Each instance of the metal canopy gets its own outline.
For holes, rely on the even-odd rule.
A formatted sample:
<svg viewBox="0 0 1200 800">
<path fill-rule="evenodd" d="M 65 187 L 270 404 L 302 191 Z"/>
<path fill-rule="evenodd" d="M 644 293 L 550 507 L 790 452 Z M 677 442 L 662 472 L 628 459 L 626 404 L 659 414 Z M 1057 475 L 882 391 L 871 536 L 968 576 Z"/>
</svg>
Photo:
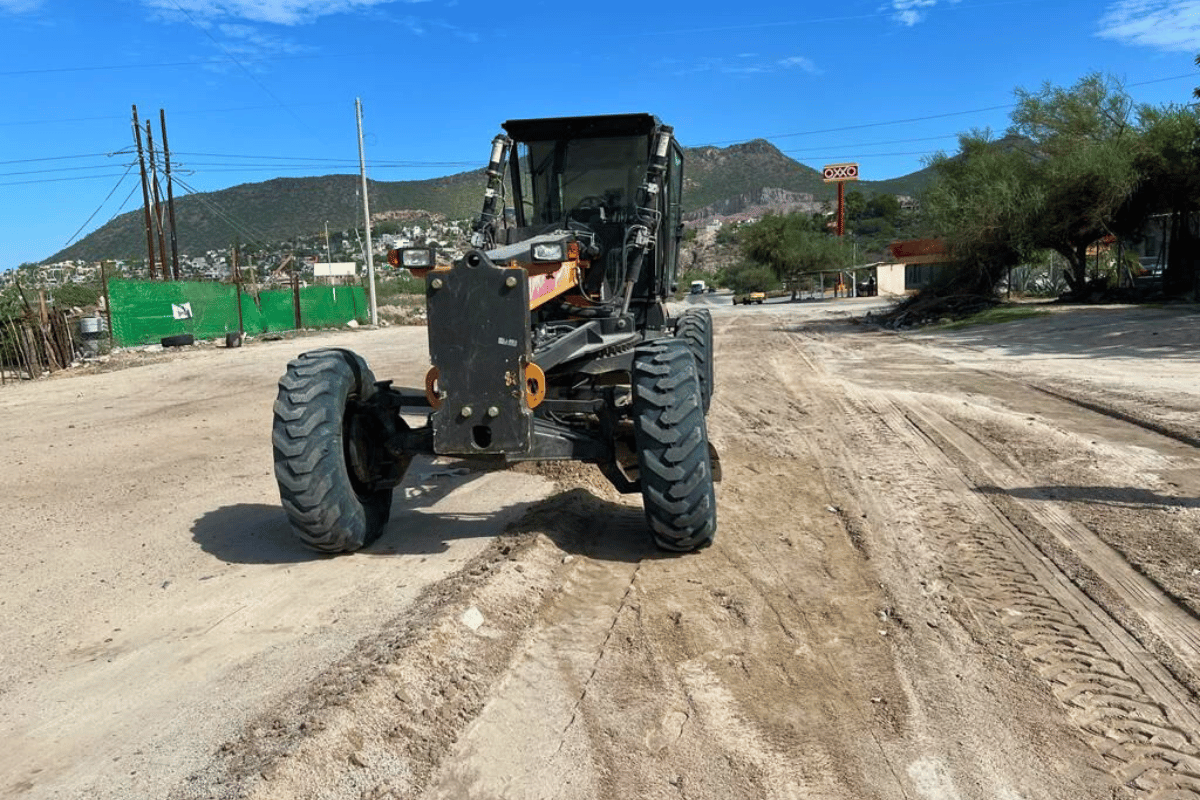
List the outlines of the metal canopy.
<svg viewBox="0 0 1200 800">
<path fill-rule="evenodd" d="M 510 120 L 503 123 L 502 128 L 517 141 L 543 141 L 582 138 L 596 138 L 633 135 L 650 135 L 661 123 L 657 118 L 647 113 L 635 113 L 579 117 L 567 117 L 517 120 Z"/>
</svg>

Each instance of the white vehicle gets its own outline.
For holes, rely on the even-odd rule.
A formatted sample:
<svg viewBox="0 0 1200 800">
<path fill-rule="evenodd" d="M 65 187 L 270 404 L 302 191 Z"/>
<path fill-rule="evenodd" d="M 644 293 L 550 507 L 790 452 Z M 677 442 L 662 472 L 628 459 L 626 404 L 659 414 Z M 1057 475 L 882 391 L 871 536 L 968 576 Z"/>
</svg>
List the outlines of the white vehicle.
<svg viewBox="0 0 1200 800">
<path fill-rule="evenodd" d="M 697 294 L 704 294 L 707 290 L 706 283 L 702 280 L 696 280 L 691 283 L 690 288 L 690 293 L 694 295 Z"/>
</svg>

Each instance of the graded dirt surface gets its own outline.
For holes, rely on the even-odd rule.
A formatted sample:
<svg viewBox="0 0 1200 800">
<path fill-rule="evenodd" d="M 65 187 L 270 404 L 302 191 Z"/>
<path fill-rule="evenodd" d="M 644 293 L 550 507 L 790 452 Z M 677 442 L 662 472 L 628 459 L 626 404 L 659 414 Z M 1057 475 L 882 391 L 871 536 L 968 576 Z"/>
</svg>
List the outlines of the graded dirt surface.
<svg viewBox="0 0 1200 800">
<path fill-rule="evenodd" d="M 889 332 L 853 321 L 878 301 L 713 306 L 717 380 L 708 431 L 721 456 L 717 542 L 696 554 L 664 555 L 650 545 L 638 498 L 617 495 L 592 466 L 556 463 L 491 474 L 422 459 L 409 471 L 385 535 L 363 553 L 331 558 L 296 545 L 277 503 L 268 438 L 275 382 L 290 357 L 313 346 L 349 346 L 367 357 L 377 377 L 419 386 L 426 364 L 424 329 L 396 328 L 193 352 L 132 369 L 4 387 L 0 418 L 8 455 L 0 487 L 5 586 L 0 592 L 0 798 L 347 798 L 351 800 L 545 798 L 1024 800 L 1098 798 L 1200 798 L 1200 349 L 1200 316 L 1190 309 L 1064 308 L 1036 318 L 954 331 Z"/>
</svg>

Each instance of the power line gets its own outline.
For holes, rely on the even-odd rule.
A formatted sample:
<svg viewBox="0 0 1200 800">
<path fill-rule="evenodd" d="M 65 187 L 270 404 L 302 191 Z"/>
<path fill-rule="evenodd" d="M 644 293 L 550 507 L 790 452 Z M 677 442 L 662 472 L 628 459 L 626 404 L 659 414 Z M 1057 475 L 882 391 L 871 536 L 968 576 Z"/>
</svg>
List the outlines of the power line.
<svg viewBox="0 0 1200 800">
<path fill-rule="evenodd" d="M 351 165 L 357 168 L 358 160 L 324 157 L 282 156 L 209 153 L 200 153 L 180 151 L 175 155 L 203 158 L 255 159 L 268 163 L 275 161 L 298 162 L 314 162 L 330 165 Z M 372 160 L 372 166 L 416 167 L 435 167 L 478 166 L 480 161 L 431 161 L 409 160 L 398 161 Z"/>
<path fill-rule="evenodd" d="M 83 176 L 56 178 L 45 178 L 34 180 L 29 180 L 2 182 L 0 186 L 9 186 L 52 183 L 87 180 L 93 179 L 114 177 L 120 174 L 116 172 Z"/>
<path fill-rule="evenodd" d="M 11 172 L 0 172 L 0 177 L 6 177 L 23 175 L 44 174 L 52 173 L 71 172 L 101 168 L 109 166 L 110 165 L 86 165 L 84 166 L 62 167 L 34 170 L 26 170 Z"/>
<path fill-rule="evenodd" d="M 92 213 L 68 239 L 63 246 L 64 249 L 71 244 L 75 239 L 99 212 L 104 205 L 112 196 L 132 170 L 134 164 L 132 161 L 127 167 L 126 171 L 113 187 L 104 199 Z"/>
<path fill-rule="evenodd" d="M 877 122 L 779 134 L 755 136 L 733 140 L 725 140 L 711 143 L 705 146 L 740 143 L 756 138 L 763 139 L 778 139 L 887 126 L 954 117 L 1014 108 L 1018 103 L 1004 104 L 974 109 Z M 1193 79 L 1197 77 L 1195 72 L 1181 75 L 1172 76 L 1125 84 L 1126 88 L 1183 79 Z"/>
<path fill-rule="evenodd" d="M 6 127 L 36 125 L 52 125 L 70 123 L 118 120 L 127 121 L 127 116 L 108 115 L 102 116 L 33 120 L 13 120 L 0 122 L 0 127 Z M 190 111 L 173 112 L 173 116 L 186 115 L 219 114 L 249 111 L 268 110 L 277 110 L 279 105 L 258 105 L 252 106 L 206 109 L 194 109 Z M 337 104 L 329 102 L 305 103 L 293 104 L 291 108 L 331 107 Z"/>
<path fill-rule="evenodd" d="M 315 165 L 311 164 L 299 165 L 276 164 L 270 165 L 198 165 L 187 162 L 180 162 L 177 166 L 182 170 L 195 174 L 201 172 L 208 174 L 249 172 L 294 171 L 305 171 L 330 170 L 335 171 L 349 169 L 348 165 Z M 379 165 L 371 163 L 370 167 L 374 170 L 391 169 L 416 169 L 420 167 Z M 195 166 L 205 166 L 203 170 L 194 169 Z M 442 176 L 436 177 L 427 180 L 436 180 Z M 335 172 L 340 175 L 349 173 Z"/>
<path fill-rule="evenodd" d="M 202 193 L 179 177 L 174 177 L 175 181 L 191 194 L 203 205 L 227 223 L 230 227 L 243 236 L 250 242 L 254 242 L 265 245 L 268 240 L 267 236 L 261 232 L 251 231 L 207 196 L 208 193 Z"/>
<path fill-rule="evenodd" d="M 843 143 L 844 146 L 856 148 L 918 142 L 933 141 L 958 138 L 958 134 L 946 134 L 948 135 L 889 140 L 873 142 Z M 810 151 L 794 150 L 783 150 L 780 152 L 791 153 L 801 153 Z"/>
<path fill-rule="evenodd" d="M 863 153 L 859 152 L 851 155 L 808 155 L 803 157 L 803 159 L 812 161 L 819 160 L 830 161 L 843 160 L 866 159 L 878 157 L 913 156 L 922 156 L 931 155 L 940 151 L 911 151 L 907 152 L 873 153 Z"/>
<path fill-rule="evenodd" d="M 297 122 L 304 124 L 303 120 L 296 114 L 294 110 L 287 106 L 264 84 L 232 53 L 218 40 L 211 33 L 208 29 L 199 25 L 188 11 L 183 8 L 176 0 L 171 0 L 172 4 L 185 16 L 192 25 L 203 33 L 209 39 L 226 55 L 228 59 L 236 65 L 281 108 L 289 112 Z"/>
<path fill-rule="evenodd" d="M 109 71 L 176 67 L 219 66 L 227 64 L 226 59 L 206 59 L 200 60 L 148 63 L 108 65 L 90 65 L 70 67 L 58 67 L 0 71 L 0 77 L 63 73 Z M 309 60 L 351 57 L 352 54 L 324 54 L 257 56 L 245 58 L 244 62 L 253 63 L 290 60 Z"/>
<path fill-rule="evenodd" d="M 976 109 L 885 121 L 796 132 L 750 137 L 761 139 L 777 139 L 846 131 L 901 124 L 982 113 L 990 111 L 1006 109 L 1014 107 L 1014 103 Z M 747 138 L 736 140 L 725 140 L 704 145 L 709 146 L 747 142 Z"/>
<path fill-rule="evenodd" d="M 30 163 L 46 161 L 68 160 L 72 159 L 102 157 L 111 157 L 115 155 L 123 155 L 129 152 L 128 148 L 105 153 L 54 156 L 12 160 L 4 161 L 0 161 L 0 165 Z"/>
</svg>

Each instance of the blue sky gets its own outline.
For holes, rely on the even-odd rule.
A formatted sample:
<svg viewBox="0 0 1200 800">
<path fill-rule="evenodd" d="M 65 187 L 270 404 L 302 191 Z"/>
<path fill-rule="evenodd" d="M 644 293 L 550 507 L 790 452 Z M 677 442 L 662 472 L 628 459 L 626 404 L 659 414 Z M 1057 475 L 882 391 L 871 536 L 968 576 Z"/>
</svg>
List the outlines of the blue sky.
<svg viewBox="0 0 1200 800">
<path fill-rule="evenodd" d="M 131 150 L 130 105 L 152 121 L 157 145 L 159 109 L 165 109 L 179 195 L 279 177 L 358 172 L 354 98 L 362 98 L 369 177 L 380 180 L 422 179 L 481 167 L 500 122 L 509 118 L 648 111 L 674 126 L 683 145 L 730 144 L 762 137 L 814 169 L 839 160 L 859 161 L 863 178 L 886 179 L 918 170 L 930 152 L 955 149 L 955 134 L 972 128 L 1005 129 L 1016 86 L 1035 89 L 1046 81 L 1067 87 L 1093 70 L 1115 75 L 1140 103 L 1183 104 L 1200 83 L 1200 0 L 844 0 L 840 3 L 694 0 L 488 3 L 457 0 L 0 0 L 0 270 L 40 260 L 142 202 Z"/>
</svg>

